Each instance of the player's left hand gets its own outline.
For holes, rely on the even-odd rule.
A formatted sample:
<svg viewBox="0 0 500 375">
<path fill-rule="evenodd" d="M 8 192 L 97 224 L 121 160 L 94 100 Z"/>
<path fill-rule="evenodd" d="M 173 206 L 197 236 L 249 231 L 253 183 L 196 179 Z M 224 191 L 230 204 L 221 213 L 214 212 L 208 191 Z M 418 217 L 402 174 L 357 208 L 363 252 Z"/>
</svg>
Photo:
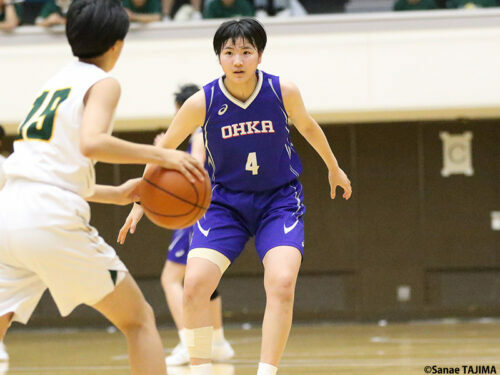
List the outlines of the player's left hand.
<svg viewBox="0 0 500 375">
<path fill-rule="evenodd" d="M 140 178 L 134 178 L 136 179 L 131 179 L 120 185 L 115 188 L 117 188 L 116 205 L 126 205 L 140 200 L 139 191 L 139 185 L 142 179 Z"/>
<path fill-rule="evenodd" d="M 334 170 L 330 170 L 328 175 L 331 191 L 331 199 L 335 199 L 336 195 L 336 187 L 338 186 L 342 187 L 344 191 L 343 198 L 347 200 L 351 197 L 352 193 L 352 189 L 350 180 L 345 173 L 341 168 L 338 168 Z"/>
</svg>

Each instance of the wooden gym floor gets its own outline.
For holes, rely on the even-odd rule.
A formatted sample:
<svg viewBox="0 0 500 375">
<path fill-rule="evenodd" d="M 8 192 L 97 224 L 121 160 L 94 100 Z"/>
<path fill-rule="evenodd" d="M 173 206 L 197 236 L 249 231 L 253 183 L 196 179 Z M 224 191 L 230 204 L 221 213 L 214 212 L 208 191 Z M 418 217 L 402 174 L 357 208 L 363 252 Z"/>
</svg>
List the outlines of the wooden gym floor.
<svg viewBox="0 0 500 375">
<path fill-rule="evenodd" d="M 279 371 L 279 375 L 425 375 L 424 366 L 460 367 L 460 374 L 465 374 L 461 366 L 495 366 L 496 373 L 500 374 L 500 320 L 482 320 L 473 322 L 424 322 L 408 324 L 332 324 L 294 325 Z M 9 364 L 0 362 L 0 375 L 10 374 L 39 375 L 87 375 L 95 374 L 114 375 L 129 374 L 125 342 L 121 334 L 110 330 L 37 330 L 28 328 L 10 331 L 5 340 L 11 359 Z M 260 329 L 256 326 L 245 330 L 235 326 L 226 328 L 226 335 L 236 352 L 235 358 L 228 363 L 214 365 L 214 375 L 255 375 L 259 355 Z M 171 329 L 162 329 L 161 334 L 167 351 L 176 344 L 176 333 Z M 189 375 L 187 367 L 171 367 L 168 375 Z"/>
</svg>

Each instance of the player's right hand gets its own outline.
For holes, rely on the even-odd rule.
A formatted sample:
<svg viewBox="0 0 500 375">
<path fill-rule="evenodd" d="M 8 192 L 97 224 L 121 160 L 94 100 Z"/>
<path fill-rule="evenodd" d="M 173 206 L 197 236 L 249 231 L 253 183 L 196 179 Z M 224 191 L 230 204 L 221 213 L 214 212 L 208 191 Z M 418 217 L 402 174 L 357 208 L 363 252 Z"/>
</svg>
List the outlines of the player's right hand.
<svg viewBox="0 0 500 375">
<path fill-rule="evenodd" d="M 137 225 L 141 219 L 144 213 L 143 208 L 138 204 L 134 204 L 133 207 L 119 233 L 118 237 L 117 242 L 123 245 L 125 241 L 127 235 L 130 230 L 131 235 L 135 232 Z"/>
<path fill-rule="evenodd" d="M 201 181 L 208 177 L 208 175 L 202 164 L 192 156 L 185 152 L 177 150 L 168 149 L 164 149 L 164 162 L 160 164 L 164 168 L 177 170 L 183 174 L 191 183 L 195 183 L 197 179 Z"/>
</svg>

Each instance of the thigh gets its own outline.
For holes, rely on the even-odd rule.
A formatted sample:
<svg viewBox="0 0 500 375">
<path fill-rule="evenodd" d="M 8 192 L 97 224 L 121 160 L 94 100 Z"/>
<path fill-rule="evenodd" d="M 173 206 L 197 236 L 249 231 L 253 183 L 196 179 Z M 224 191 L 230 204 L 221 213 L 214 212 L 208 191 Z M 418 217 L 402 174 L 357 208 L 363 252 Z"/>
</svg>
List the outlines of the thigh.
<svg viewBox="0 0 500 375">
<path fill-rule="evenodd" d="M 235 211 L 225 206 L 217 204 L 212 202 L 211 206 L 203 218 L 198 221 L 194 226 L 192 242 L 189 250 L 198 249 L 212 249 L 222 254 L 229 259 L 231 263 L 240 255 L 251 234 L 247 229 L 241 219 Z"/>
<path fill-rule="evenodd" d="M 29 230 L 30 236 L 26 236 L 22 231 L 11 231 L 10 236 L 12 247 L 16 248 L 17 257 L 24 267 L 38 276 L 48 288 L 62 316 L 68 316 L 74 308 L 80 304 L 93 305 L 114 290 L 115 286 L 128 271 L 114 251 L 98 234 L 96 230 L 83 221 L 79 223 L 77 219 L 75 222 L 68 222 L 66 226 L 58 226 L 47 228 L 33 228 Z"/>
<path fill-rule="evenodd" d="M 261 220 L 258 226 L 255 241 L 257 251 L 262 262 L 269 250 L 279 246 L 290 246 L 296 248 L 303 256 L 304 248 L 304 225 L 303 216 L 305 212 L 305 207 L 303 203 L 303 198 L 302 185 L 297 181 L 295 181 L 275 192 L 272 196 L 267 197 L 268 201 L 266 212 L 261 216 Z"/>
</svg>

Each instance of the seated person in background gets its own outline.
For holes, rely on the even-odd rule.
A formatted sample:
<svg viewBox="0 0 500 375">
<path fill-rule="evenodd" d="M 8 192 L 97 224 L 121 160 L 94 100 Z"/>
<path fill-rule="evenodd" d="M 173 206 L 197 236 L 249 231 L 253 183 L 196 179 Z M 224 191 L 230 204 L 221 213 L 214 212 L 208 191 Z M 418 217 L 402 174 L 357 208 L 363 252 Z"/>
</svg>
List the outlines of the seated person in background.
<svg viewBox="0 0 500 375">
<path fill-rule="evenodd" d="M 493 7 L 497 7 L 498 5 L 497 1 L 495 0 L 448 0 L 446 3 L 446 7 L 450 9 L 456 8 L 471 9 L 480 8 Z"/>
<path fill-rule="evenodd" d="M 161 21 L 162 13 L 162 7 L 161 0 L 123 0 L 123 4 L 129 16 L 130 21 L 134 22 L 147 23 Z"/>
<path fill-rule="evenodd" d="M 435 0 L 397 0 L 393 6 L 393 11 L 400 11 L 421 10 L 425 10 L 438 9 L 439 7 Z"/>
<path fill-rule="evenodd" d="M 71 5 L 71 0 L 48 0 L 43 7 L 39 15 L 36 20 L 36 25 L 44 27 L 49 27 L 57 25 L 66 25 L 66 15 L 70 5 Z"/>
<path fill-rule="evenodd" d="M 247 0 L 212 0 L 205 9 L 204 12 L 203 17 L 207 19 L 220 18 L 247 17 L 251 17 L 255 15 L 254 9 L 251 3 Z"/>
<path fill-rule="evenodd" d="M 163 19 L 165 20 L 172 19 L 178 21 L 198 20 L 202 19 L 201 5 L 202 1 L 200 0 L 162 0 L 163 14 Z"/>
<path fill-rule="evenodd" d="M 259 18 L 270 16 L 287 16 L 291 15 L 291 0 L 254 0 L 254 5 L 256 12 L 256 16 Z"/>
<path fill-rule="evenodd" d="M 5 31 L 11 31 L 17 27 L 21 23 L 22 15 L 22 8 L 19 4 L 14 4 L 13 0 L 0 0 L 0 30 Z"/>
<path fill-rule="evenodd" d="M 47 2 L 47 0 L 25 0 L 22 4 L 22 25 L 34 25 L 36 19 L 40 14 L 42 9 Z"/>
</svg>

